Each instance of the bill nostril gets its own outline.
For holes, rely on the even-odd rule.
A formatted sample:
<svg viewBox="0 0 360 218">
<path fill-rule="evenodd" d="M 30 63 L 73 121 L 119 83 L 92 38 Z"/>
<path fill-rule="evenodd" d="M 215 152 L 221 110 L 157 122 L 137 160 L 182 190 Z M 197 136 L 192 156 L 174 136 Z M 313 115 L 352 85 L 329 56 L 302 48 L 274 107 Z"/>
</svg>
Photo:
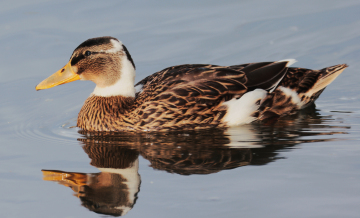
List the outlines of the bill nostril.
<svg viewBox="0 0 360 218">
<path fill-rule="evenodd" d="M 62 74 L 65 70 L 64 67 L 61 71 Z"/>
</svg>

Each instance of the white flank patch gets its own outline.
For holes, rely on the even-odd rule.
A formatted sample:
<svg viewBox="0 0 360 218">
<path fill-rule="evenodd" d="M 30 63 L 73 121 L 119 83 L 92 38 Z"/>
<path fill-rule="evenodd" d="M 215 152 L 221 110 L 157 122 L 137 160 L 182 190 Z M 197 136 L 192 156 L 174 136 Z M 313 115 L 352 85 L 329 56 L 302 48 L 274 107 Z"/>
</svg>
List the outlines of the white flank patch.
<svg viewBox="0 0 360 218">
<path fill-rule="evenodd" d="M 130 168 L 123 169 L 105 168 L 97 168 L 102 172 L 106 172 L 110 173 L 119 174 L 124 178 L 126 179 L 126 182 L 122 182 L 127 185 L 129 195 L 128 196 L 129 201 L 127 203 L 131 205 L 133 205 L 135 200 L 135 196 L 139 191 L 140 180 L 140 176 L 138 173 L 139 164 L 139 160 L 137 159 Z M 123 210 L 122 217 L 132 209 L 132 207 L 122 205 L 115 208 Z"/>
<path fill-rule="evenodd" d="M 266 90 L 260 89 L 256 89 L 256 90 L 249 92 L 245 94 L 239 99 L 233 99 L 222 104 L 226 106 L 227 106 L 228 109 L 226 114 L 222 121 L 226 122 L 228 126 L 233 126 L 250 123 L 256 119 L 250 115 L 255 112 L 258 108 L 260 106 L 255 103 L 260 100 L 261 101 L 267 94 Z"/>
<path fill-rule="evenodd" d="M 277 88 L 282 91 L 285 95 L 291 97 L 291 99 L 292 103 L 293 103 L 300 107 L 301 105 L 301 101 L 300 97 L 299 97 L 297 92 L 288 88 L 280 86 L 280 87 Z"/>
<path fill-rule="evenodd" d="M 144 85 L 140 84 L 136 86 L 135 87 L 135 93 L 136 93 L 140 92 L 141 94 L 143 86 Z"/>
<path fill-rule="evenodd" d="M 278 62 L 288 62 L 286 66 L 287 67 L 288 67 L 297 62 L 295 59 L 283 59 L 285 60 L 275 61 Z"/>
<path fill-rule="evenodd" d="M 120 79 L 114 84 L 110 86 L 104 87 L 100 87 L 96 86 L 92 94 L 93 95 L 105 97 L 115 96 L 134 97 L 135 97 L 135 90 L 134 86 L 135 76 L 136 73 L 134 68 L 132 64 L 126 57 L 127 56 L 123 56 L 121 60 L 121 67 L 119 74 L 120 72 Z"/>
</svg>

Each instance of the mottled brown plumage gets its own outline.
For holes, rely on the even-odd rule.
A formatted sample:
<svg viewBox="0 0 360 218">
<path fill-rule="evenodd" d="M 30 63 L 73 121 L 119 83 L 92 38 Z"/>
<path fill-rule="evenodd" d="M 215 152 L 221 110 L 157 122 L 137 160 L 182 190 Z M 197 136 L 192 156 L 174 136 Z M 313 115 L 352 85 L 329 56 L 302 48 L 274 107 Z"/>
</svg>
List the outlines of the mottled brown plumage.
<svg viewBox="0 0 360 218">
<path fill-rule="evenodd" d="M 278 87 L 285 87 L 295 91 L 301 101 L 300 105 L 294 102 L 291 96 L 284 95 L 284 93 L 279 89 L 277 89 L 273 92 L 268 94 L 260 106 L 257 112 L 253 115 L 259 119 L 257 120 L 273 120 L 282 116 L 293 114 L 298 110 L 306 107 L 313 103 L 319 96 L 321 94 L 328 84 L 332 82 L 347 66 L 345 63 L 331 67 L 325 68 L 321 70 L 313 70 L 301 68 L 289 68 L 287 73 L 280 83 Z"/>
<path fill-rule="evenodd" d="M 78 116 L 78 126 L 83 129 L 94 131 L 148 130 L 175 129 L 194 129 L 214 127 L 224 125 L 221 121 L 226 112 L 226 107 L 222 106 L 221 103 L 234 97 L 239 97 L 247 90 L 243 84 L 247 81 L 244 73 L 221 67 L 209 65 L 182 65 L 166 69 L 146 78 L 138 83 L 144 85 L 142 93 L 137 93 L 135 98 L 117 96 L 111 97 L 90 96 L 86 101 Z"/>
<path fill-rule="evenodd" d="M 129 114 L 128 112 L 133 109 L 134 103 L 134 98 L 128 97 L 116 96 L 108 97 L 94 96 L 90 96 L 85 102 L 79 113 L 77 122 L 77 126 L 83 129 L 91 131 L 113 131 L 128 130 L 132 130 L 134 122 L 130 120 L 128 116 Z"/>
<path fill-rule="evenodd" d="M 263 62 L 230 66 L 203 65 L 199 64 L 193 65 L 189 64 L 170 67 L 149 76 L 137 83 L 138 93 L 134 90 L 135 65 L 126 47 L 117 39 L 110 37 L 100 37 L 85 41 L 76 48 L 68 64 L 56 74 L 62 81 L 45 80 L 35 88 L 38 90 L 52 87 L 56 85 L 66 83 L 67 79 L 60 75 L 63 71 L 70 75 L 69 82 L 77 79 L 90 80 L 97 84 L 93 93 L 86 101 L 79 114 L 77 126 L 87 131 L 148 131 L 201 129 L 215 127 L 226 127 L 251 122 L 255 120 L 261 121 L 276 118 L 290 114 L 311 104 L 321 93 L 348 65 L 338 65 L 320 70 L 312 70 L 300 68 L 287 68 L 295 60 L 286 60 L 275 62 Z M 245 116 L 235 116 L 239 113 Z"/>
</svg>

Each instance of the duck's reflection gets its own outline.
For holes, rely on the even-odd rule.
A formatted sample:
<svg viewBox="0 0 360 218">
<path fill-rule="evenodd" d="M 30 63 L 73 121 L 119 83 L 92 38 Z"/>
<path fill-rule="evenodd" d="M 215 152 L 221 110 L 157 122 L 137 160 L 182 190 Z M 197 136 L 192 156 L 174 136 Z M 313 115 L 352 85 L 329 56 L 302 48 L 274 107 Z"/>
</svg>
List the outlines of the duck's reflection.
<svg viewBox="0 0 360 218">
<path fill-rule="evenodd" d="M 99 145 L 101 146 L 95 146 L 92 144 L 82 146 L 84 150 L 91 159 L 91 165 L 96 167 L 102 172 L 98 173 L 84 173 L 68 172 L 49 170 L 43 170 L 43 179 L 49 181 L 54 181 L 71 188 L 75 193 L 74 195 L 80 198 L 83 206 L 94 212 L 104 214 L 116 216 L 124 215 L 130 210 L 131 210 L 136 201 L 140 186 L 140 176 L 138 173 L 138 151 L 123 147 L 109 145 L 109 146 Z"/>
<path fill-rule="evenodd" d="M 313 107 L 293 117 L 288 117 L 270 125 L 257 124 L 229 129 L 212 129 L 204 131 L 156 133 L 114 133 L 100 134 L 85 132 L 79 132 L 84 136 L 79 140 L 82 144 L 84 150 L 91 159 L 91 165 L 96 167 L 102 172 L 89 174 L 66 172 L 50 170 L 43 170 L 44 180 L 55 181 L 66 186 L 71 187 L 82 201 L 82 205 L 95 212 L 117 216 L 126 214 L 135 204 L 140 184 L 140 177 L 138 173 L 138 154 L 150 162 L 150 166 L 155 169 L 183 175 L 216 173 L 222 170 L 231 169 L 247 165 L 264 165 L 283 158 L 279 157 L 279 152 L 301 143 L 336 140 L 332 135 L 346 133 L 347 126 L 335 126 L 340 123 L 330 117 L 320 116 Z"/>
</svg>

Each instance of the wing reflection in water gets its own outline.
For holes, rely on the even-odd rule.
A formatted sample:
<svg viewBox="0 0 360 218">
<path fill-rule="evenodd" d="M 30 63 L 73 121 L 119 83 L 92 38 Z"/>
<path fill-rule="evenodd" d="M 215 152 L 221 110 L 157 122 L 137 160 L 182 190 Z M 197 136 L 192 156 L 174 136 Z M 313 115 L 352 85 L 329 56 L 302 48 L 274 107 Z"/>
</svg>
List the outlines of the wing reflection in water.
<svg viewBox="0 0 360 218">
<path fill-rule="evenodd" d="M 246 165 L 264 165 L 281 158 L 279 152 L 301 143 L 338 140 L 331 135 L 338 134 L 346 134 L 346 126 L 337 126 L 339 122 L 330 117 L 320 116 L 313 107 L 292 117 L 288 117 L 273 124 L 256 124 L 228 129 L 214 129 L 198 131 L 154 133 L 129 133 L 125 132 L 115 133 L 92 133 L 79 131 L 84 136 L 78 139 L 83 146 L 84 150 L 91 159 L 91 165 L 96 167 L 102 172 L 89 174 L 66 172 L 50 170 L 43 170 L 44 180 L 55 181 L 66 186 L 71 187 L 82 201 L 82 205 L 95 212 L 117 216 L 126 214 L 135 204 L 140 184 L 140 177 L 138 173 L 138 154 L 150 161 L 150 166 L 155 169 L 183 175 L 200 174 L 209 174 Z"/>
</svg>

